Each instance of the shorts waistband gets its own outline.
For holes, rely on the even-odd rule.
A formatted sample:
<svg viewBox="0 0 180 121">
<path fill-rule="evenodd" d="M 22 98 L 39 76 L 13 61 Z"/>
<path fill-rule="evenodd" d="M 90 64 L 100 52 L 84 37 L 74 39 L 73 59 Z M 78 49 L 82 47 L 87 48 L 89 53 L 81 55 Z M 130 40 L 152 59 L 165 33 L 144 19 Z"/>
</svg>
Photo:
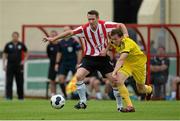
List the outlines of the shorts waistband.
<svg viewBox="0 0 180 121">
<path fill-rule="evenodd" d="M 93 60 L 97 60 L 110 59 L 110 57 L 108 56 L 91 56 L 87 55 L 85 56 L 84 57 L 84 58 Z"/>
</svg>

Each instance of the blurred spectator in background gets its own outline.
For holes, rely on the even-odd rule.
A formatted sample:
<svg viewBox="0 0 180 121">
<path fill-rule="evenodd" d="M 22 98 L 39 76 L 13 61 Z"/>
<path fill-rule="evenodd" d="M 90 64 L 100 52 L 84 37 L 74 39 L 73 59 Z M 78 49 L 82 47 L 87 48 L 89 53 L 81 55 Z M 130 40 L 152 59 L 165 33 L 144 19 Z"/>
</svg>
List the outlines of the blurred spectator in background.
<svg viewBox="0 0 180 121">
<path fill-rule="evenodd" d="M 129 38 L 133 39 L 133 42 L 134 40 L 137 44 L 137 35 L 136 31 L 132 28 L 128 28 L 128 29 Z"/>
<path fill-rule="evenodd" d="M 72 38 L 67 38 L 59 42 L 59 52 L 57 53 L 55 69 L 58 70 L 58 79 L 60 82 L 60 86 L 65 97 L 67 97 L 66 91 L 65 88 L 65 80 L 68 73 L 70 70 L 73 74 L 77 71 L 76 70 L 77 65 L 79 65 L 81 61 L 82 56 L 81 47 L 77 40 L 75 38 L 71 37 Z M 72 29 L 68 26 L 66 26 L 65 28 L 64 26 L 64 31 L 66 31 Z"/>
<path fill-rule="evenodd" d="M 137 43 L 142 51 L 145 52 L 145 48 L 141 40 L 140 39 Z"/>
<path fill-rule="evenodd" d="M 172 81 L 172 86 L 171 99 L 174 100 L 176 99 L 176 94 L 177 88 L 177 84 L 180 83 L 180 77 L 174 77 Z M 179 93 L 180 95 L 180 92 Z M 180 96 L 179 95 L 179 97 L 180 97 Z"/>
<path fill-rule="evenodd" d="M 151 54 L 156 54 L 156 50 L 157 51 L 154 46 L 155 43 L 154 40 L 151 40 L 150 45 L 150 50 Z"/>
<path fill-rule="evenodd" d="M 56 57 L 58 50 L 59 46 L 58 48 L 58 41 L 53 41 L 55 42 L 49 42 L 49 43 L 47 47 L 47 55 L 50 61 L 49 65 L 48 76 L 49 81 L 50 79 L 50 84 L 51 96 L 55 95 L 56 93 L 56 86 L 55 82 L 57 71 L 55 70 L 56 58 Z M 58 32 L 57 34 L 57 31 L 53 30 L 50 32 L 50 37 L 53 37 L 57 36 Z"/>
<path fill-rule="evenodd" d="M 93 95 L 93 91 L 95 91 L 96 96 L 94 97 L 99 100 L 103 99 L 103 97 L 100 89 L 102 76 L 101 77 L 100 72 L 96 71 L 95 72 L 87 76 L 84 80 L 85 83 L 88 84 L 89 84 L 89 90 L 91 94 L 90 93 L 90 97 L 93 97 L 92 93 Z"/>
<path fill-rule="evenodd" d="M 8 42 L 5 46 L 3 53 L 3 68 L 5 72 L 6 70 L 6 84 L 5 89 L 6 99 L 8 100 L 12 100 L 13 93 L 12 89 L 13 85 L 13 78 L 15 77 L 16 82 L 17 90 L 18 99 L 20 100 L 24 99 L 24 79 L 23 75 L 24 70 L 23 68 L 24 64 L 28 57 L 27 50 L 26 46 L 21 42 L 19 40 L 19 33 L 17 32 L 13 32 L 12 35 L 12 41 Z"/>
<path fill-rule="evenodd" d="M 169 60 L 166 56 L 165 58 L 164 56 L 166 52 L 165 53 L 165 48 L 161 46 L 161 47 L 158 48 L 157 51 L 158 56 L 161 56 L 159 57 L 153 57 L 151 60 L 151 66 L 150 64 L 151 72 L 151 77 L 152 83 L 154 86 L 154 91 L 153 98 L 156 99 L 165 99 L 166 94 L 165 96 L 166 91 L 165 89 L 166 83 L 168 79 L 169 71 Z"/>
</svg>

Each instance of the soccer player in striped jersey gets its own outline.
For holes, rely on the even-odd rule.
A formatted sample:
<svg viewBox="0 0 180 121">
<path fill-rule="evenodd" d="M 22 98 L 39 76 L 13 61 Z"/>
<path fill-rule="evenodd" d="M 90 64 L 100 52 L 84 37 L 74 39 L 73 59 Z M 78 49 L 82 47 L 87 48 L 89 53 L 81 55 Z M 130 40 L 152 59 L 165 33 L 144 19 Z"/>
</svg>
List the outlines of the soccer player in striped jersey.
<svg viewBox="0 0 180 121">
<path fill-rule="evenodd" d="M 84 48 L 84 55 L 85 55 L 82 60 L 82 62 L 76 72 L 75 77 L 77 81 L 77 91 L 79 95 L 80 99 L 80 101 L 77 105 L 73 106 L 77 109 L 85 109 L 87 105 L 86 102 L 87 101 L 86 96 L 86 87 L 83 81 L 84 78 L 89 74 L 96 70 L 100 71 L 103 75 L 105 75 L 107 79 L 115 82 L 116 80 L 112 77 L 112 73 L 114 69 L 112 65 L 111 64 L 109 56 L 107 56 L 106 51 L 106 49 L 108 45 L 108 35 L 110 34 L 111 30 L 117 28 L 121 28 L 123 31 L 123 35 L 127 37 L 128 37 L 128 33 L 126 28 L 124 24 L 120 23 L 111 22 L 107 22 L 102 20 L 99 20 L 99 14 L 96 10 L 92 10 L 87 13 L 87 15 L 88 23 L 85 24 L 73 30 L 66 31 L 53 38 L 44 37 L 44 41 L 53 41 L 65 38 L 69 36 L 71 36 L 75 35 L 81 38 Z M 118 88 L 114 88 L 114 94 L 116 98 L 118 111 L 121 111 L 122 106 L 121 102 L 121 98 L 117 89 Z"/>
</svg>

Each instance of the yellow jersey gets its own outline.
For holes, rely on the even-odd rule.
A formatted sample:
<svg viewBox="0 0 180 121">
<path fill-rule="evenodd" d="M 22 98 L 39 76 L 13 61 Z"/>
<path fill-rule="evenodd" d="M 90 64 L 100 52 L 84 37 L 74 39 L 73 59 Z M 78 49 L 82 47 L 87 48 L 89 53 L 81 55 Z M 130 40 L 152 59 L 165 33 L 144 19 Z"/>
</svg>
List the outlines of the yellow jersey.
<svg viewBox="0 0 180 121">
<path fill-rule="evenodd" d="M 114 49 L 115 47 L 116 52 L 121 53 L 129 53 L 127 58 L 126 58 L 125 62 L 131 64 L 129 65 L 141 66 L 145 64 L 147 60 L 147 58 L 145 54 L 141 51 L 139 46 L 131 39 L 126 37 L 125 36 L 121 42 L 120 46 L 117 46 L 111 43 L 111 45 Z"/>
</svg>

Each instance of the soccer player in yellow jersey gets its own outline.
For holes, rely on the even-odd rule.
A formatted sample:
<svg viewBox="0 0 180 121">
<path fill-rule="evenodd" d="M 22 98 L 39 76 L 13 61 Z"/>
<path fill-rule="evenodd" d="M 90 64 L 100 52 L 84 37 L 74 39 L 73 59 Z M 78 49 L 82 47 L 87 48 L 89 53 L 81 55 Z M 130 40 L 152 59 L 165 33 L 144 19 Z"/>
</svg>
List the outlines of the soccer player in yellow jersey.
<svg viewBox="0 0 180 121">
<path fill-rule="evenodd" d="M 138 45 L 131 39 L 123 36 L 123 33 L 121 29 L 116 29 L 112 30 L 110 38 L 111 39 L 110 46 L 114 48 L 115 48 L 116 52 L 120 53 L 120 56 L 118 60 L 117 61 L 116 65 L 112 74 L 113 77 L 117 79 L 118 91 L 119 89 L 120 94 L 124 100 L 127 106 L 125 109 L 125 112 L 134 112 L 135 110 L 129 96 L 129 93 L 125 85 L 124 86 L 125 79 L 126 81 L 129 76 L 133 76 L 134 80 L 135 78 L 137 88 L 139 93 L 145 93 L 146 95 L 146 99 L 149 100 L 152 93 L 152 87 L 147 85 L 145 85 L 146 77 L 146 63 L 147 59 L 145 54 L 141 51 Z"/>
</svg>

